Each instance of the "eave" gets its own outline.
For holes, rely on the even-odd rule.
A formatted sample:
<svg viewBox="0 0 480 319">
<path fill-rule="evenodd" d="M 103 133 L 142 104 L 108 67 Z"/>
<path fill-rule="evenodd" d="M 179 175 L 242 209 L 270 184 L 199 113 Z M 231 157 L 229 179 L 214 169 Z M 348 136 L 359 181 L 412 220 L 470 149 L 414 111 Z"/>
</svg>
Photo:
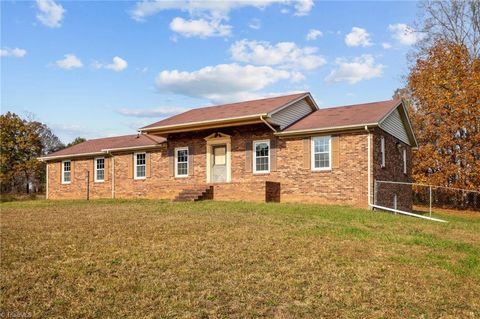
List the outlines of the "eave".
<svg viewBox="0 0 480 319">
<path fill-rule="evenodd" d="M 258 114 L 246 116 L 229 118 L 214 120 L 210 120 L 194 122 L 185 123 L 174 125 L 169 125 L 156 127 L 146 128 L 142 128 L 137 131 L 144 133 L 159 135 L 166 135 L 171 133 L 175 133 L 193 131 L 224 127 L 245 125 L 254 124 L 258 124 L 263 123 L 262 118 L 268 114 L 264 113 L 262 114 Z"/>
<path fill-rule="evenodd" d="M 130 151 L 139 150 L 145 150 L 157 148 L 162 146 L 162 143 L 159 144 L 142 146 L 126 147 L 103 149 L 101 151 L 97 152 L 81 153 L 52 156 L 45 156 L 37 158 L 37 160 L 44 162 L 56 160 L 87 157 L 104 156 L 110 155 L 111 153 L 116 152 Z"/>
</svg>

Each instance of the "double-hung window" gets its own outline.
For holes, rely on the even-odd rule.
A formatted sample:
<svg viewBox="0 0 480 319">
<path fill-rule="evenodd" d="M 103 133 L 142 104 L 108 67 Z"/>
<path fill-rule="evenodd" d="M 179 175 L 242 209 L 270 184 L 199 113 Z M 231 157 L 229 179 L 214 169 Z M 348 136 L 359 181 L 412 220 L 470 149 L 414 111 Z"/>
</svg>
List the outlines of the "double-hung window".
<svg viewBox="0 0 480 319">
<path fill-rule="evenodd" d="M 95 182 L 103 182 L 105 177 L 105 159 L 103 158 L 96 158 L 95 161 L 94 166 L 95 164 L 95 173 L 94 178 Z"/>
<path fill-rule="evenodd" d="M 178 177 L 184 177 L 188 176 L 188 159 L 189 155 L 188 151 L 188 147 L 182 147 L 180 148 L 176 148 L 175 151 L 175 176 Z"/>
<path fill-rule="evenodd" d="M 385 167 L 385 138 L 382 136 L 381 135 L 380 141 L 381 145 L 380 146 L 381 164 L 381 167 Z"/>
<path fill-rule="evenodd" d="M 312 157 L 311 161 L 312 165 L 312 170 L 327 170 L 331 169 L 331 136 L 319 136 L 317 137 L 313 137 L 311 141 L 312 149 L 311 155 Z"/>
<path fill-rule="evenodd" d="M 62 161 L 62 184 L 70 184 L 71 180 L 71 161 L 69 160 L 65 160 L 67 161 Z"/>
<path fill-rule="evenodd" d="M 134 168 L 134 178 L 137 179 L 145 179 L 146 177 L 146 153 L 135 153 L 134 158 L 135 163 Z"/>
<path fill-rule="evenodd" d="M 270 143 L 269 139 L 264 141 L 254 141 L 253 145 L 254 147 L 254 158 L 253 165 L 254 173 L 270 173 Z"/>
<path fill-rule="evenodd" d="M 407 174 L 407 152 L 405 148 L 403 148 L 403 173 L 406 174 Z"/>
</svg>

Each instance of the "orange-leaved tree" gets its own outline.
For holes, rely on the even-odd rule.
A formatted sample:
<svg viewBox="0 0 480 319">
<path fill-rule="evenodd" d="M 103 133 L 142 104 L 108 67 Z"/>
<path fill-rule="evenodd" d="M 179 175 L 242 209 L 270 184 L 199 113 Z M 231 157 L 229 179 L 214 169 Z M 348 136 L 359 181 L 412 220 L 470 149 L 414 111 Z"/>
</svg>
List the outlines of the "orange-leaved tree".
<svg viewBox="0 0 480 319">
<path fill-rule="evenodd" d="M 438 41 L 434 46 L 430 47 L 426 53 L 418 58 L 411 71 L 408 78 L 408 86 L 412 100 L 412 120 L 418 142 L 420 146 L 418 151 L 414 153 L 413 175 L 416 182 L 422 182 L 441 186 L 445 186 L 476 190 L 480 189 L 480 59 L 470 54 L 468 48 L 461 44 L 444 41 Z"/>
</svg>

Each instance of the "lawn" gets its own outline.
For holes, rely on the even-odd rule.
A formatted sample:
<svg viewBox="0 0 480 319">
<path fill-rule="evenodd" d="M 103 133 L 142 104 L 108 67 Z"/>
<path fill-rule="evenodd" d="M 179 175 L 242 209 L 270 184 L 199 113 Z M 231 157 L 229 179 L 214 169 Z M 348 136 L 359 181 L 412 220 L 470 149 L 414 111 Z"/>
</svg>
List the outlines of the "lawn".
<svg viewBox="0 0 480 319">
<path fill-rule="evenodd" d="M 338 206 L 232 203 L 215 202 L 179 203 L 146 201 L 28 201 L 1 204 L 1 317 L 20 315 L 41 318 L 57 317 L 84 318 L 150 317 L 154 318 L 259 317 L 388 318 L 480 318 L 480 218 L 475 216 L 436 215 L 448 220 L 447 224 Z"/>
</svg>

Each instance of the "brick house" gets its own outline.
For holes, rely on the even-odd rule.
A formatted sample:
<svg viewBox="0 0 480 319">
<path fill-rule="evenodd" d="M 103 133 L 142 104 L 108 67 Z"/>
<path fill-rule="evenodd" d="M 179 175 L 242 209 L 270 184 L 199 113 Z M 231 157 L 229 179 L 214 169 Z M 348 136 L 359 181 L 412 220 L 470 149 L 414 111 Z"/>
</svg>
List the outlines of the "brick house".
<svg viewBox="0 0 480 319">
<path fill-rule="evenodd" d="M 291 95 L 195 109 L 171 117 L 139 129 L 139 134 L 90 140 L 40 158 L 47 163 L 47 199 L 121 198 L 151 198 L 188 200 L 201 199 L 327 203 L 369 207 L 375 195 L 377 203 L 410 211 L 412 203 L 411 192 L 408 186 L 400 185 L 374 190 L 374 179 L 411 182 L 411 152 L 417 145 L 405 107 L 400 99 L 339 107 L 319 109 L 309 92 Z"/>
</svg>

